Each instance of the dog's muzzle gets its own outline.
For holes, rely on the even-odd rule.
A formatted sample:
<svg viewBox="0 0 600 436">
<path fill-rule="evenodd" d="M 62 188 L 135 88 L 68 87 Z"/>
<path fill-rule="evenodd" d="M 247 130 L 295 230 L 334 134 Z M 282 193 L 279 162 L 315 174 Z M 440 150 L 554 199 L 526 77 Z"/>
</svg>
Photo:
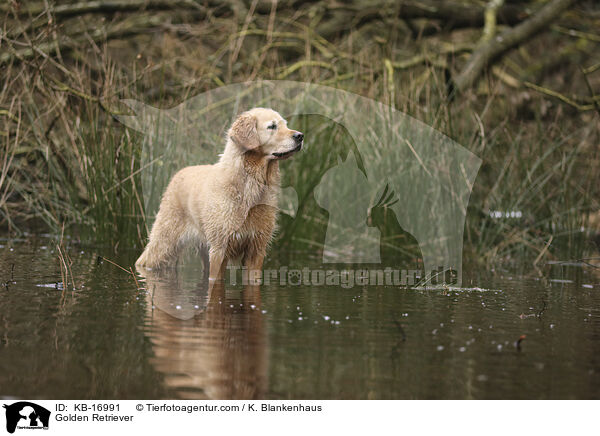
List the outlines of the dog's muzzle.
<svg viewBox="0 0 600 436">
<path fill-rule="evenodd" d="M 284 159 L 288 157 L 289 157 L 296 152 L 301 150 L 303 143 L 304 134 L 300 132 L 295 132 L 292 136 L 296 145 L 294 148 L 288 151 L 284 152 L 276 152 L 271 154 L 279 159 Z"/>
<path fill-rule="evenodd" d="M 299 132 L 297 132 L 293 134 L 292 137 L 296 143 L 301 145 L 303 141 L 304 136 L 303 133 Z"/>
</svg>

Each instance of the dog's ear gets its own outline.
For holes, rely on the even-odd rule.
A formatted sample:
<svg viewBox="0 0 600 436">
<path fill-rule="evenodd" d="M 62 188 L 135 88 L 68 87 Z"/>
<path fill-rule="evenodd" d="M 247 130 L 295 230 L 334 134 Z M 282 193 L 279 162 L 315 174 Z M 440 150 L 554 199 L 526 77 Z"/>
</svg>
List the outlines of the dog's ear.
<svg viewBox="0 0 600 436">
<path fill-rule="evenodd" d="M 247 113 L 242 113 L 235 121 L 232 125 L 228 133 L 229 137 L 239 146 L 250 150 L 257 148 L 260 144 L 257 129 L 257 120 L 254 116 Z"/>
</svg>

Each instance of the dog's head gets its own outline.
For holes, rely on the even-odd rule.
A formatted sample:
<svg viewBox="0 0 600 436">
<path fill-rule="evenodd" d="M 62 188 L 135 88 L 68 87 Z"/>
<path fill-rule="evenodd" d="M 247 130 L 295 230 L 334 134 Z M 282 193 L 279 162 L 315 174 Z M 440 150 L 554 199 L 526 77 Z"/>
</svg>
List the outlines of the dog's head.
<svg viewBox="0 0 600 436">
<path fill-rule="evenodd" d="M 235 120 L 228 133 L 229 138 L 239 147 L 245 150 L 260 153 L 269 159 L 286 159 L 302 148 L 304 135 L 300 132 L 288 129 L 286 120 L 278 113 L 272 109 L 262 108 L 255 108 L 243 113 Z"/>
</svg>

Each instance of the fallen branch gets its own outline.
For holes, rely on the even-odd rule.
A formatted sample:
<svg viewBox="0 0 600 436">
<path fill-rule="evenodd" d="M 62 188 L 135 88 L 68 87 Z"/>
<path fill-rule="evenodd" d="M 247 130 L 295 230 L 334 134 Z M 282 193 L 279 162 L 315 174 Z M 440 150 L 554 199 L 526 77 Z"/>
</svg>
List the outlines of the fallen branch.
<svg viewBox="0 0 600 436">
<path fill-rule="evenodd" d="M 431 0 L 423 1 L 405 1 L 401 2 L 400 11 L 400 18 L 409 19 L 424 18 L 444 20 L 444 25 L 452 28 L 479 27 L 483 26 L 485 22 L 485 17 L 486 7 L 481 5 L 460 3 L 453 1 L 435 1 Z M 505 25 L 514 25 L 519 23 L 528 17 L 529 13 L 525 8 L 517 6 L 513 4 L 501 5 L 494 10 L 495 18 L 497 23 Z"/>
<path fill-rule="evenodd" d="M 148 17 L 143 17 L 121 23 L 113 28 L 109 29 L 100 28 L 88 33 L 82 33 L 75 35 L 68 35 L 61 38 L 58 42 L 54 41 L 14 50 L 16 49 L 8 45 L 9 49 L 0 54 L 0 66 L 10 63 L 12 61 L 28 61 L 38 56 L 47 57 L 54 54 L 59 50 L 63 53 L 73 50 L 91 41 L 96 42 L 120 38 L 132 35 L 143 33 L 160 26 L 164 24 L 164 20 L 159 16 L 150 16 Z"/>
<path fill-rule="evenodd" d="M 362 1 L 355 0 L 347 2 L 339 2 L 329 3 L 322 7 L 322 17 L 315 29 L 320 39 L 327 40 L 339 33 L 344 33 L 358 26 L 384 18 L 411 20 L 423 18 L 442 21 L 444 29 L 471 27 L 478 27 L 484 24 L 486 8 L 479 5 L 468 5 L 452 0 L 404 0 L 398 3 L 388 0 L 372 0 Z M 215 16 L 226 14 L 231 11 L 244 9 L 247 2 L 232 0 L 224 2 L 213 0 L 93 0 L 68 4 L 56 5 L 48 7 L 46 2 L 37 2 L 19 7 L 12 3 L 0 5 L 0 12 L 22 18 L 31 17 L 32 22 L 47 15 L 57 21 L 87 14 L 106 14 L 149 11 L 189 10 L 191 12 L 202 12 L 200 19 L 204 18 L 208 10 Z M 509 4 L 500 6 L 494 9 L 495 18 L 498 24 L 509 25 L 517 24 L 529 16 L 528 8 Z M 35 55 L 34 50 L 27 48 L 12 54 L 0 54 L 0 66 L 13 58 L 29 59 Z M 297 9 L 297 4 L 292 0 L 283 0 L 278 2 L 277 10 Z M 264 14 L 267 5 L 270 14 L 271 1 L 259 1 L 256 11 L 258 15 Z M 39 48 L 44 52 L 56 52 L 63 47 L 54 48 L 52 43 Z M 322 45 L 321 41 L 315 41 L 315 45 Z M 317 7 L 318 3 L 314 3 L 311 7 Z M 254 32 L 261 29 L 248 29 Z M 116 37 L 126 35 L 117 33 Z M 17 34 L 22 33 L 22 28 Z"/>
<path fill-rule="evenodd" d="M 492 62 L 511 49 L 519 45 L 549 26 L 550 23 L 573 4 L 575 0 L 552 0 L 537 13 L 530 18 L 513 28 L 507 30 L 499 35 L 495 38 L 481 45 L 474 52 L 463 69 L 454 80 L 455 88 L 460 92 L 469 88 L 479 77 L 482 73 Z"/>
<path fill-rule="evenodd" d="M 16 8 L 9 3 L 0 6 L 0 12 L 13 12 L 19 16 L 37 16 L 43 14 L 48 11 L 54 16 L 58 18 L 72 17 L 89 13 L 104 13 L 127 12 L 150 10 L 170 10 L 178 8 L 184 8 L 200 10 L 204 9 L 202 5 L 192 0 L 104 0 L 100 1 L 87 1 L 78 3 L 58 5 L 47 8 L 46 4 L 42 3 L 33 4 L 26 7 Z"/>
<path fill-rule="evenodd" d="M 361 1 L 356 0 L 348 2 L 331 3 L 326 7 L 326 11 L 339 16 L 341 22 L 348 23 L 348 14 L 359 14 L 366 18 L 379 15 L 382 10 L 394 8 L 399 14 L 399 18 L 410 19 L 423 18 L 443 20 L 452 27 L 480 27 L 484 22 L 485 7 L 478 5 L 470 5 L 451 0 L 404 0 L 398 3 L 388 0 L 379 0 Z M 206 0 L 198 1 L 186 0 L 93 0 L 74 3 L 51 6 L 49 10 L 55 18 L 64 18 L 93 13 L 107 14 L 107 13 L 181 9 L 202 10 L 206 7 L 217 7 L 227 6 L 231 9 L 246 7 L 245 2 L 232 0 L 228 1 Z M 499 24 L 514 25 L 526 18 L 529 14 L 524 7 L 509 4 L 498 8 L 496 13 Z M 14 2 L 0 5 L 0 13 L 13 13 L 21 17 L 38 16 L 48 11 L 45 2 L 39 2 L 23 7 L 16 7 Z M 268 0 L 259 2 L 256 12 L 260 14 L 269 14 L 272 2 Z M 298 5 L 296 1 L 279 1 L 278 10 L 288 9 L 296 9 Z"/>
<path fill-rule="evenodd" d="M 586 111 L 593 110 L 596 106 L 593 104 L 579 104 L 574 100 L 556 91 L 546 88 L 540 86 L 529 82 L 524 82 L 524 86 L 535 90 L 546 95 L 553 97 L 575 108 L 580 111 Z"/>
<path fill-rule="evenodd" d="M 470 5 L 454 1 L 426 0 L 417 1 L 411 0 L 404 0 L 400 2 L 394 2 L 377 0 L 365 1 L 354 0 L 349 2 L 337 2 L 325 9 L 325 15 L 317 28 L 319 34 L 328 39 L 336 34 L 364 24 L 371 21 L 389 16 L 406 20 L 419 19 L 423 18 L 443 21 L 443 28 L 452 29 L 474 27 L 481 27 L 484 23 L 485 7 L 478 5 Z M 499 7 L 495 12 L 498 24 L 514 25 L 522 21 L 529 16 L 526 8 L 512 4 Z"/>
</svg>

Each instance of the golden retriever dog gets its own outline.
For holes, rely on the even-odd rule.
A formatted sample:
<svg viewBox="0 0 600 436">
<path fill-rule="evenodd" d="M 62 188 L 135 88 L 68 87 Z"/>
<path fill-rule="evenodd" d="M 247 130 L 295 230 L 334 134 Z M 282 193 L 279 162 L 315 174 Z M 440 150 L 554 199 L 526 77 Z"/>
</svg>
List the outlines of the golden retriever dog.
<svg viewBox="0 0 600 436">
<path fill-rule="evenodd" d="M 266 250 L 275 229 L 277 212 L 277 201 L 280 181 L 278 161 L 289 157 L 302 148 L 304 135 L 300 132 L 288 129 L 286 120 L 274 110 L 265 108 L 255 108 L 241 114 L 234 122 L 228 132 L 224 153 L 216 164 L 186 167 L 175 174 L 165 191 L 145 250 L 136 262 L 136 266 L 154 269 L 175 265 L 181 249 L 187 245 L 194 244 L 208 248 L 209 276 L 211 280 L 222 279 L 228 260 L 239 259 L 256 278 L 256 271 L 261 270 Z"/>
</svg>

